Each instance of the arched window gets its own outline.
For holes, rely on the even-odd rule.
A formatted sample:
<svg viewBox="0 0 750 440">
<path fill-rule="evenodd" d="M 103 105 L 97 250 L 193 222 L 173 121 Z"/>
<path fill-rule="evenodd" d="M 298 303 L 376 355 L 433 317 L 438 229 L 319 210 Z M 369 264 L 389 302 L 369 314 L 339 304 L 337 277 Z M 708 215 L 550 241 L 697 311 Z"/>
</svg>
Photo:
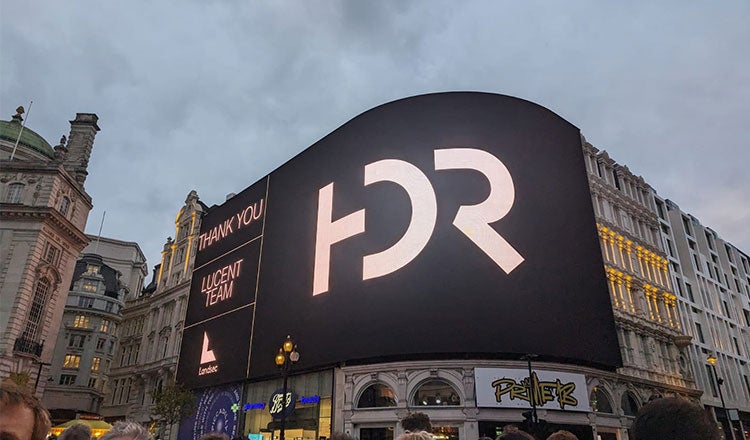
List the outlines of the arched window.
<svg viewBox="0 0 750 440">
<path fill-rule="evenodd" d="M 6 191 L 5 198 L 5 203 L 21 203 L 24 186 L 24 184 L 20 183 L 13 183 L 8 186 Z"/>
<path fill-rule="evenodd" d="M 638 401 L 629 391 L 622 395 L 621 404 L 623 411 L 624 415 L 628 416 L 635 417 L 636 414 L 639 408 Z"/>
<path fill-rule="evenodd" d="M 393 407 L 397 405 L 395 394 L 391 388 L 383 384 L 377 383 L 369 386 L 362 392 L 357 403 L 357 408 Z"/>
<path fill-rule="evenodd" d="M 422 384 L 417 390 L 414 395 L 413 401 L 413 405 L 418 406 L 435 406 L 460 405 L 460 398 L 454 388 L 446 382 L 441 380 L 431 380 Z"/>
<path fill-rule="evenodd" d="M 66 197 L 63 197 L 61 201 L 60 208 L 60 213 L 65 217 L 67 217 L 68 210 L 70 205 L 70 199 Z"/>
<path fill-rule="evenodd" d="M 27 340 L 36 342 L 39 338 L 40 329 L 43 319 L 51 284 L 48 278 L 44 277 L 38 279 L 35 288 L 34 294 L 25 328 L 24 335 Z"/>
<path fill-rule="evenodd" d="M 594 387 L 594 388 L 590 396 L 590 402 L 592 410 L 596 412 L 612 414 L 614 413 L 611 401 L 605 392 L 599 387 Z"/>
</svg>

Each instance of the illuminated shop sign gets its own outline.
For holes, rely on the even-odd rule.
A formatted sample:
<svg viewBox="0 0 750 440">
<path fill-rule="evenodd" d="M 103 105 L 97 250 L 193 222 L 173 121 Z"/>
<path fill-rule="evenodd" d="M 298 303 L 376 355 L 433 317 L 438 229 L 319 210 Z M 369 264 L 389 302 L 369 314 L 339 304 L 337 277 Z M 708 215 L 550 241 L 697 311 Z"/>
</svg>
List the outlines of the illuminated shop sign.
<svg viewBox="0 0 750 440">
<path fill-rule="evenodd" d="M 271 396 L 268 404 L 269 412 L 274 419 L 278 419 L 287 416 L 293 412 L 296 405 L 297 395 L 288 389 L 285 395 L 283 389 L 278 389 Z"/>
<path fill-rule="evenodd" d="M 532 398 L 537 408 L 561 410 L 584 411 L 590 411 L 585 376 L 580 374 L 539 370 L 532 370 L 531 381 L 531 398 L 529 391 L 529 374 L 528 369 L 513 369 L 475 368 L 475 382 L 478 407 L 523 408 L 530 408 Z"/>
<path fill-rule="evenodd" d="M 353 360 L 407 360 L 414 357 L 464 355 L 517 358 L 524 353 L 538 353 L 541 359 L 613 369 L 621 364 L 578 128 L 546 109 L 527 101 L 500 95 L 479 93 L 443 93 L 403 99 L 370 110 L 354 118 L 224 204 L 209 209 L 202 222 L 186 320 L 186 330 L 197 327 L 193 338 L 184 338 L 177 377 L 199 388 L 213 375 L 197 376 L 199 369 L 183 365 L 191 351 L 199 362 L 204 328 L 214 321 L 238 313 L 242 329 L 221 325 L 219 340 L 232 340 L 245 375 L 230 376 L 215 349 L 220 380 L 263 379 L 279 373 L 271 355 L 288 333 L 305 349 L 297 369 L 326 367 Z"/>
</svg>

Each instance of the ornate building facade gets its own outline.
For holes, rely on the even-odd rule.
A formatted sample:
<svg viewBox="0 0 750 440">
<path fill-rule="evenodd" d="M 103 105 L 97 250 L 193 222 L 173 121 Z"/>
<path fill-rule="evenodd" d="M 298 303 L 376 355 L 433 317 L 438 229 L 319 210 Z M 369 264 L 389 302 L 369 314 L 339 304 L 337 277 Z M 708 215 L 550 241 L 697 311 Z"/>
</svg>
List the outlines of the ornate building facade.
<svg viewBox="0 0 750 440">
<path fill-rule="evenodd" d="M 89 159 L 96 134 L 99 130 L 97 114 L 78 113 L 72 122 L 68 138 L 63 137 L 56 147 L 52 148 L 46 140 L 28 128 L 21 126 L 23 109 L 19 108 L 11 121 L 0 121 L 0 379 L 15 374 L 25 375 L 34 386 L 37 395 L 41 395 L 49 377 L 48 370 L 65 305 L 65 301 L 77 258 L 88 242 L 84 230 L 92 202 L 84 187 Z"/>
<path fill-rule="evenodd" d="M 89 236 L 91 243 L 76 264 L 73 280 L 67 299 L 62 324 L 58 336 L 51 367 L 51 375 L 42 400 L 55 421 L 64 422 L 81 413 L 99 415 L 104 393 L 107 388 L 109 372 L 118 343 L 119 328 L 122 318 L 122 310 L 126 298 L 131 295 L 131 285 L 136 289 L 142 288 L 146 272 L 145 258 L 137 243 L 120 241 L 114 239 Z"/>
<path fill-rule="evenodd" d="M 150 421 L 150 409 L 153 402 L 152 393 L 173 382 L 179 351 L 194 259 L 202 214 L 206 209 L 195 191 L 190 191 L 175 220 L 175 240 L 169 237 L 163 248 L 161 263 L 155 267 L 152 282 L 141 291 L 135 291 L 126 299 L 119 334 L 119 347 L 114 358 L 108 387 L 101 412 L 109 420 L 130 419 L 145 423 Z"/>
</svg>

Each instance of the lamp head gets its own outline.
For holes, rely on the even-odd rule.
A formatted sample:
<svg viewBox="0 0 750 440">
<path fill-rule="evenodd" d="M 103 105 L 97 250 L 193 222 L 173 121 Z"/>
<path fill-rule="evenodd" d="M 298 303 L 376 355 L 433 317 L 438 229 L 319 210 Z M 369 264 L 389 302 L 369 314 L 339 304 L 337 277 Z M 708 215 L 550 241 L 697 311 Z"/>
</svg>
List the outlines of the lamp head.
<svg viewBox="0 0 750 440">
<path fill-rule="evenodd" d="M 713 366 L 715 366 L 717 359 L 713 354 L 714 353 L 709 353 L 706 359 L 708 363 L 712 365 Z"/>
<path fill-rule="evenodd" d="M 280 367 L 284 365 L 285 361 L 285 356 L 283 351 L 280 347 L 279 351 L 275 357 L 275 361 L 276 365 Z"/>
<path fill-rule="evenodd" d="M 294 346 L 294 344 L 289 334 L 283 344 L 283 350 L 285 353 L 289 353 L 293 350 Z"/>
<path fill-rule="evenodd" d="M 297 349 L 297 345 L 295 344 L 293 348 L 293 351 L 289 354 L 289 358 L 292 363 L 296 363 L 299 359 L 300 358 L 300 354 Z"/>
</svg>

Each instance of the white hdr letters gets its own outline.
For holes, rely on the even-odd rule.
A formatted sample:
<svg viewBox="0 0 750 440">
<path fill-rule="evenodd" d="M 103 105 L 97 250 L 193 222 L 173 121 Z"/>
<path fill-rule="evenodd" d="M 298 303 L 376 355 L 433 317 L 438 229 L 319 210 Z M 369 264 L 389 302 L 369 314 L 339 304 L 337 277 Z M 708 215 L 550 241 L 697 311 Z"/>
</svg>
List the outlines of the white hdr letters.
<svg viewBox="0 0 750 440">
<path fill-rule="evenodd" d="M 460 205 L 453 224 L 490 257 L 504 272 L 509 273 L 524 261 L 523 257 L 489 225 L 507 215 L 514 203 L 515 193 L 512 177 L 503 163 L 493 155 L 483 150 L 467 148 L 434 150 L 435 170 L 469 169 L 481 172 L 490 182 L 490 194 L 486 200 L 476 205 Z M 435 192 L 426 175 L 415 166 L 402 160 L 388 159 L 365 165 L 364 186 L 383 181 L 396 183 L 406 191 L 412 206 L 412 213 L 409 225 L 403 236 L 391 247 L 381 252 L 363 257 L 363 280 L 380 277 L 399 270 L 413 260 L 426 246 L 433 232 L 437 216 L 437 204 Z M 319 190 L 313 283 L 313 296 L 329 291 L 330 259 L 330 249 L 333 244 L 365 231 L 365 209 L 360 210 L 332 222 L 333 182 Z"/>
</svg>

